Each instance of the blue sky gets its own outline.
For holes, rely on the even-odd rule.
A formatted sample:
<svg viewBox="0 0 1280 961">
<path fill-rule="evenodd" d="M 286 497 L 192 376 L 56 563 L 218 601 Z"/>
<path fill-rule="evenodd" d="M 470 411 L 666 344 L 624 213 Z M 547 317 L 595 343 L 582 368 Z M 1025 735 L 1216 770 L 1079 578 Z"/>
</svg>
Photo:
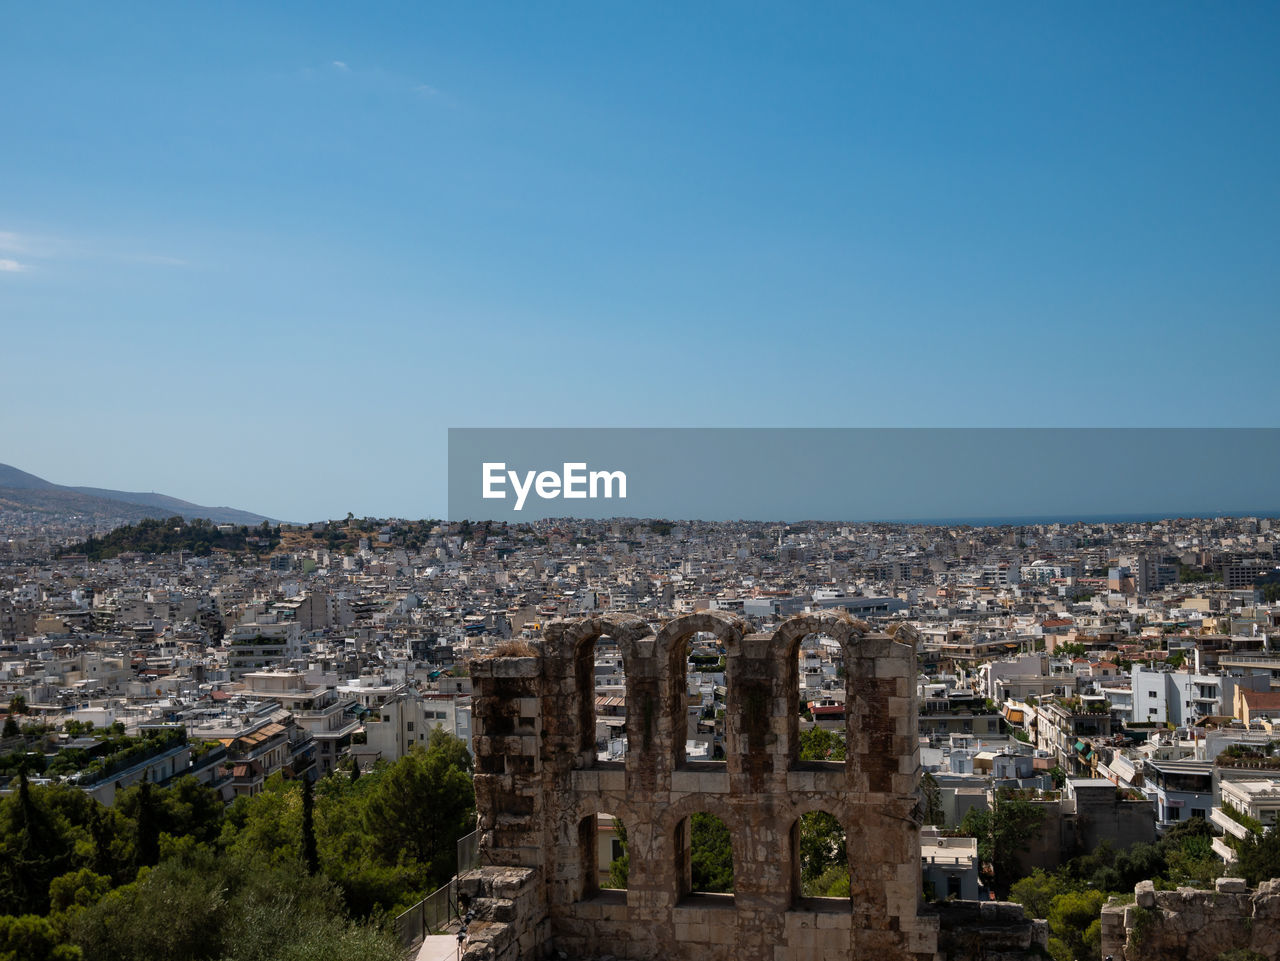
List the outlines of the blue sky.
<svg viewBox="0 0 1280 961">
<path fill-rule="evenodd" d="M 0 460 L 60 482 L 148 490 L 295 519 L 356 514 L 443 514 L 447 426 L 1274 426 L 1280 320 L 1279 6 L 1264 4 L 351 4 L 7 4 L 0 43 L 0 329 L 5 357 Z"/>
</svg>

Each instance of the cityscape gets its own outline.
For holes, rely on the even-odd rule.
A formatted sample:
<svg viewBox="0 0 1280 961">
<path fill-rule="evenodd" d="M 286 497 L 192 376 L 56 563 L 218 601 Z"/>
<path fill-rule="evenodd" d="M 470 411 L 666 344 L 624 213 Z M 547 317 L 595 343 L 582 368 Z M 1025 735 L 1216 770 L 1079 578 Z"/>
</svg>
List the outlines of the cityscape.
<svg viewBox="0 0 1280 961">
<path fill-rule="evenodd" d="M 0 961 L 1280 961 L 1280 190 L 1280 4 L 648 2 L 122 3 L 5 5 L 0 25 L 0 680 Z"/>
<path fill-rule="evenodd" d="M 1133 889 L 1135 849 L 1180 884 L 1213 885 L 1242 872 L 1255 885 L 1279 862 L 1266 839 L 1280 812 L 1280 757 L 1273 755 L 1280 715 L 1280 652 L 1273 649 L 1280 626 L 1280 523 L 1263 516 L 983 527 L 880 524 L 551 520 L 519 525 L 348 517 L 309 524 L 242 526 L 171 517 L 104 531 L 83 515 L 50 516 L 10 510 L 1 516 L 0 581 L 6 787 L 69 785 L 109 809 L 147 785 L 199 784 L 230 811 L 295 784 L 366 776 L 424 751 L 442 730 L 476 754 L 472 666 L 496 654 L 535 649 L 552 624 L 629 616 L 657 626 L 706 613 L 740 620 L 755 637 L 800 616 L 839 615 L 911 641 L 916 668 L 911 700 L 923 788 L 919 883 L 929 898 L 980 901 L 1011 897 L 1052 919 L 1043 889 L 1057 883 L 1066 895 L 1082 858 Z M 723 763 L 731 736 L 725 642 L 713 630 L 692 631 L 681 661 L 682 755 L 689 762 Z M 796 717 L 802 744 L 817 760 L 843 756 L 849 711 L 844 645 L 817 629 L 795 651 Z M 591 660 L 591 751 L 601 763 L 627 762 L 629 733 L 626 658 L 606 635 Z M 806 873 L 806 896 L 848 896 L 848 869 L 839 856 Z M 1047 950 L 1100 948 L 1101 927 L 1076 930 L 1051 919 L 1038 937 Z M 607 890 L 620 857 L 613 816 L 600 814 L 596 884 Z M 419 936 L 429 927 L 391 892 L 378 904 Z M 1002 800 L 1031 812 L 1021 827 L 991 826 Z M 695 881 L 692 891 L 735 889 L 731 863 L 722 877 Z"/>
</svg>

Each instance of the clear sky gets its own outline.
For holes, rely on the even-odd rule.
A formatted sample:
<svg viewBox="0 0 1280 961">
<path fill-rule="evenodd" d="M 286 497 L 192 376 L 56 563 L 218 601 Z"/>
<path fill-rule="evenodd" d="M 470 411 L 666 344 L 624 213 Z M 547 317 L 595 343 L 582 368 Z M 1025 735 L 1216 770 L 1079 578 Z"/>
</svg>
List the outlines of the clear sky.
<svg viewBox="0 0 1280 961">
<path fill-rule="evenodd" d="M 60 483 L 147 490 L 294 519 L 360 514 L 443 514 L 447 426 L 871 426 L 1276 425 L 1280 308 L 1280 4 L 905 3 L 11 4 L 0 9 L 0 460 Z"/>
</svg>

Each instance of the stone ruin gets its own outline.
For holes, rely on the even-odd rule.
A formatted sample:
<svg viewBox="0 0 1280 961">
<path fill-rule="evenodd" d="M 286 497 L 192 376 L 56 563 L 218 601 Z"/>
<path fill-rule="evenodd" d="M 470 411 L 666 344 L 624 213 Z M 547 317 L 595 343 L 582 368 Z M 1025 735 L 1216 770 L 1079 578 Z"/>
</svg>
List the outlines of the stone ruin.
<svg viewBox="0 0 1280 961">
<path fill-rule="evenodd" d="M 1241 878 L 1218 878 L 1213 891 L 1184 887 L 1171 891 L 1156 891 L 1151 880 L 1136 884 L 1134 904 L 1109 904 L 1102 909 L 1102 956 L 1111 956 L 1117 961 L 1214 961 L 1226 951 L 1252 952 L 1270 961 L 1280 960 L 1280 878 L 1264 882 L 1252 891 Z"/>
<path fill-rule="evenodd" d="M 744 620 L 721 612 L 698 612 L 654 627 L 634 616 L 613 614 L 548 624 L 543 639 L 512 655 L 472 661 L 475 771 L 482 868 L 460 879 L 459 889 L 476 915 L 468 930 L 467 961 L 530 961 L 546 957 L 721 961 L 817 961 L 873 957 L 880 961 L 939 958 L 939 915 L 921 906 L 915 637 L 898 640 L 842 613 L 803 614 L 788 619 L 772 634 L 753 634 Z M 799 645 L 815 633 L 837 641 L 845 654 L 846 762 L 799 760 Z M 697 634 L 713 634 L 726 654 L 725 761 L 695 761 L 685 757 L 687 729 L 686 660 L 689 640 Z M 805 898 L 800 889 L 799 818 L 823 810 L 838 819 L 845 833 L 851 884 L 850 898 Z M 627 752 L 624 762 L 597 759 L 593 650 L 601 636 L 616 641 L 625 667 Z M 692 893 L 689 817 L 697 812 L 716 814 L 730 829 L 734 870 L 733 894 Z M 620 817 L 628 832 L 629 874 L 626 891 L 598 888 L 598 814 Z M 1043 942 L 1017 910 L 1015 939 Z"/>
</svg>

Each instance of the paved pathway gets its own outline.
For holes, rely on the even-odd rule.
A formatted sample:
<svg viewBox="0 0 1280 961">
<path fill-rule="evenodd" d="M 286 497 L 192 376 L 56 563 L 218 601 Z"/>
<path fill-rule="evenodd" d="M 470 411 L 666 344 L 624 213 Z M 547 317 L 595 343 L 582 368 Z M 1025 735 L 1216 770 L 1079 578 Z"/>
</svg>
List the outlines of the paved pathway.
<svg viewBox="0 0 1280 961">
<path fill-rule="evenodd" d="M 458 954 L 458 945 L 456 934 L 447 935 L 426 935 L 421 947 L 416 956 L 416 961 L 456 961 Z"/>
</svg>

